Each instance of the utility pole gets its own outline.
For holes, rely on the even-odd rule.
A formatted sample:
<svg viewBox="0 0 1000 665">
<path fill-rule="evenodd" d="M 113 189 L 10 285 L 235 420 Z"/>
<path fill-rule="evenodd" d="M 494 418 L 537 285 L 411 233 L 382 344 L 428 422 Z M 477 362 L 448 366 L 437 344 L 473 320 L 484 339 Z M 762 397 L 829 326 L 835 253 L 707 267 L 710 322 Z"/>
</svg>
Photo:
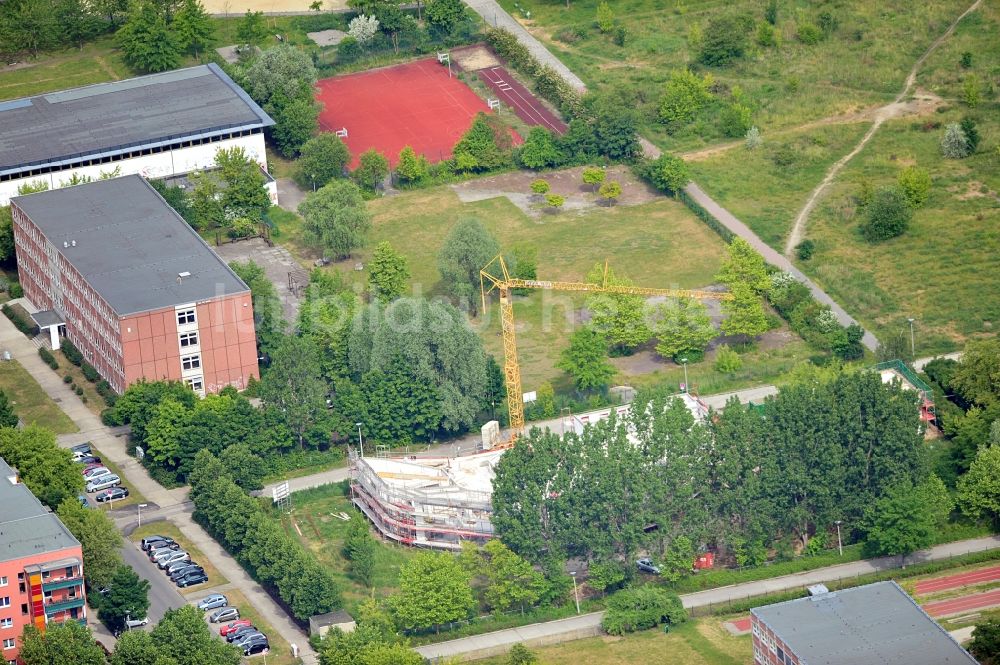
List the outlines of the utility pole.
<svg viewBox="0 0 1000 665">
<path fill-rule="evenodd" d="M 842 547 L 841 530 L 840 526 L 843 522 L 840 520 L 836 520 L 835 523 L 837 528 L 838 542 L 838 548 L 839 554 L 842 558 L 843 552 Z"/>
<path fill-rule="evenodd" d="M 911 360 L 915 358 L 915 348 L 914 325 L 914 318 L 911 317 L 907 319 L 909 326 L 910 330 L 911 346 Z"/>
<path fill-rule="evenodd" d="M 689 393 L 687 366 L 688 361 L 687 357 L 683 357 L 681 360 L 684 370 L 684 385 L 683 390 L 685 393 Z"/>
<path fill-rule="evenodd" d="M 141 527 L 141 509 L 147 507 L 148 504 L 142 503 L 137 504 L 137 522 L 138 520 L 137 528 Z"/>
<path fill-rule="evenodd" d="M 575 601 L 576 605 L 576 609 L 578 616 L 580 613 L 580 603 L 579 599 L 578 588 L 576 579 L 577 571 L 571 571 L 571 575 L 573 580 L 574 592 Z"/>
<path fill-rule="evenodd" d="M 360 423 L 356 423 L 356 427 L 358 428 L 359 440 L 360 454 L 363 459 L 364 456 L 362 434 L 361 427 L 362 429 L 362 423 L 358 422 Z"/>
</svg>

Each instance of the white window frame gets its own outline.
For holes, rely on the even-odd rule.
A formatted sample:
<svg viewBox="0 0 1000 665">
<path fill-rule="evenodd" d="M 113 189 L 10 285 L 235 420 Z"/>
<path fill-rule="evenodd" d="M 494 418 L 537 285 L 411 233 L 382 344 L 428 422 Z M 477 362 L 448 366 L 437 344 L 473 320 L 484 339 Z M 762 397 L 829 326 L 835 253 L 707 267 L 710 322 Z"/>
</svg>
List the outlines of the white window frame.
<svg viewBox="0 0 1000 665">
<path fill-rule="evenodd" d="M 9 582 L 8 577 L 6 576 L 0 576 L 0 587 L 4 587 L 8 586 Z"/>
<path fill-rule="evenodd" d="M 182 349 L 190 348 L 199 346 L 199 339 L 197 330 L 192 332 L 179 333 L 179 344 Z"/>
<path fill-rule="evenodd" d="M 8 650 L 16 648 L 16 643 L 15 638 L 5 638 L 3 641 L 3 649 Z"/>
<path fill-rule="evenodd" d="M 194 391 L 200 393 L 204 392 L 204 380 L 202 376 L 198 376 L 185 379 L 185 383 Z"/>
<path fill-rule="evenodd" d="M 5 629 L 13 627 L 13 619 L 10 617 L 0 618 L 0 629 Z"/>
<path fill-rule="evenodd" d="M 193 307 L 176 310 L 176 318 L 178 327 L 188 326 L 197 324 L 196 308 Z"/>
<path fill-rule="evenodd" d="M 182 371 L 191 371 L 201 369 L 201 358 L 200 354 L 194 354 L 181 357 L 181 365 Z"/>
<path fill-rule="evenodd" d="M 11 604 L 9 595 L 4 597 L 0 597 L 0 608 L 5 608 L 10 607 Z"/>
</svg>

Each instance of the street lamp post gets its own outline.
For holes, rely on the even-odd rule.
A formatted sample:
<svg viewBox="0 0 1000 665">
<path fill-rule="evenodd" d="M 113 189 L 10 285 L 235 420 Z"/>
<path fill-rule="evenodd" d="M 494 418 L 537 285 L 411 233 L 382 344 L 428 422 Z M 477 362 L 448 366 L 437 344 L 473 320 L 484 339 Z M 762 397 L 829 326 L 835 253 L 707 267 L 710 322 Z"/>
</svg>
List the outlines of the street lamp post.
<svg viewBox="0 0 1000 665">
<path fill-rule="evenodd" d="M 838 542 L 838 547 L 839 555 L 841 556 L 843 555 L 841 534 L 841 530 L 840 526 L 843 522 L 840 520 L 835 520 L 835 524 L 837 528 Z"/>
<path fill-rule="evenodd" d="M 571 571 L 571 575 L 573 580 L 574 592 L 576 607 L 577 614 L 580 614 L 580 603 L 579 599 L 578 588 L 576 580 L 577 571 Z"/>
<path fill-rule="evenodd" d="M 915 358 L 915 348 L 914 325 L 914 318 L 911 317 L 907 319 L 909 326 L 910 330 L 911 346 L 911 358 Z"/>
<path fill-rule="evenodd" d="M 688 359 L 684 356 L 681 360 L 684 370 L 684 392 L 687 393 L 689 392 L 688 378 L 687 367 Z"/>
<path fill-rule="evenodd" d="M 360 423 L 356 423 L 356 427 L 358 428 L 359 442 L 360 453 L 362 458 L 364 457 L 362 434 L 361 427 L 362 429 L 362 423 L 358 422 Z"/>
<path fill-rule="evenodd" d="M 316 175 L 312 174 L 309 176 L 311 177 L 313 192 L 315 193 L 316 191 L 315 176 Z"/>
<path fill-rule="evenodd" d="M 137 528 L 141 527 L 141 509 L 147 507 L 148 504 L 142 503 L 137 504 L 137 522 L 138 520 Z"/>
</svg>

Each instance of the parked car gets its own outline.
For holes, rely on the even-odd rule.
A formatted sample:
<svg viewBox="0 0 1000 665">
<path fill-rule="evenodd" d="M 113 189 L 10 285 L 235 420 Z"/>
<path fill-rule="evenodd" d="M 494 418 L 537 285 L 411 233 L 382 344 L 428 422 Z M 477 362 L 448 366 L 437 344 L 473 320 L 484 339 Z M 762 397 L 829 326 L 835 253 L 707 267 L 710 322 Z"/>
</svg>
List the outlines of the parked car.
<svg viewBox="0 0 1000 665">
<path fill-rule="evenodd" d="M 219 623 L 234 620 L 239 618 L 239 610 L 234 607 L 228 606 L 217 610 L 210 615 L 209 620 L 213 623 Z"/>
<path fill-rule="evenodd" d="M 77 497 L 80 502 L 81 506 L 85 508 L 90 508 L 90 503 L 86 495 L 82 494 Z"/>
<path fill-rule="evenodd" d="M 168 544 L 173 544 L 174 540 L 168 537 L 157 535 L 153 535 L 142 539 L 140 545 L 142 550 L 148 552 L 153 548 Z"/>
<path fill-rule="evenodd" d="M 260 632 L 253 625 L 248 623 L 249 624 L 238 628 L 226 635 L 226 640 L 231 643 L 236 642 L 246 635 L 253 633 Z"/>
<path fill-rule="evenodd" d="M 118 486 L 121 482 L 121 478 L 114 474 L 100 476 L 88 482 L 85 490 L 90 493 Z"/>
<path fill-rule="evenodd" d="M 643 558 L 636 561 L 636 564 L 639 571 L 646 573 L 658 575 L 661 573 L 660 568 L 653 564 L 653 562 L 648 558 Z"/>
<path fill-rule="evenodd" d="M 79 458 L 73 460 L 76 462 L 85 465 L 94 464 L 98 464 L 102 462 L 102 460 L 100 457 L 92 455 L 85 455 Z"/>
<path fill-rule="evenodd" d="M 98 494 L 95 500 L 99 503 L 123 499 L 129 496 L 129 491 L 127 487 L 114 487 Z"/>
<path fill-rule="evenodd" d="M 168 554 L 156 562 L 159 568 L 162 570 L 172 563 L 191 559 L 187 551 L 179 550 Z"/>
<path fill-rule="evenodd" d="M 172 581 L 176 582 L 182 578 L 196 574 L 201 575 L 205 574 L 204 568 L 199 565 L 188 561 L 182 563 L 184 564 L 180 569 L 175 569 L 173 573 L 167 574 Z"/>
<path fill-rule="evenodd" d="M 228 600 L 226 596 L 222 594 L 212 594 L 200 600 L 197 605 L 198 609 L 205 610 L 209 610 L 228 606 Z"/>
<path fill-rule="evenodd" d="M 168 576 L 172 576 L 176 573 L 180 572 L 187 568 L 198 567 L 195 563 L 189 560 L 183 560 L 181 561 L 173 562 L 164 569 L 164 571 Z"/>
<path fill-rule="evenodd" d="M 233 645 L 242 648 L 247 644 L 257 641 L 267 641 L 266 635 L 258 631 L 253 631 L 245 634 L 236 640 L 233 641 Z"/>
<path fill-rule="evenodd" d="M 181 588 L 187 587 L 203 583 L 208 581 L 207 575 L 203 572 L 194 572 L 176 580 L 175 584 Z"/>
<path fill-rule="evenodd" d="M 160 547 L 154 546 L 149 550 L 148 555 L 150 561 L 155 561 L 156 556 L 167 552 L 180 550 L 180 545 L 176 543 L 171 543 Z"/>
<path fill-rule="evenodd" d="M 94 467 L 85 468 L 82 472 L 82 476 L 88 481 L 103 475 L 109 475 L 113 473 L 106 467 L 102 465 L 92 466 Z"/>
<path fill-rule="evenodd" d="M 241 628 L 250 627 L 248 628 L 253 628 L 252 624 L 250 619 L 240 619 L 226 624 L 220 627 L 219 632 L 220 636 L 225 637 Z"/>
<path fill-rule="evenodd" d="M 248 656 L 269 652 L 269 644 L 267 640 L 253 641 L 244 645 L 243 646 L 243 650 L 244 656 Z"/>
<path fill-rule="evenodd" d="M 84 442 L 86 443 L 79 444 L 72 447 L 70 449 L 73 454 L 74 459 L 92 454 L 92 448 L 90 442 Z"/>
<path fill-rule="evenodd" d="M 144 617 L 139 619 L 127 619 L 125 623 L 128 628 L 135 628 L 147 625 L 149 621 L 148 617 Z"/>
</svg>

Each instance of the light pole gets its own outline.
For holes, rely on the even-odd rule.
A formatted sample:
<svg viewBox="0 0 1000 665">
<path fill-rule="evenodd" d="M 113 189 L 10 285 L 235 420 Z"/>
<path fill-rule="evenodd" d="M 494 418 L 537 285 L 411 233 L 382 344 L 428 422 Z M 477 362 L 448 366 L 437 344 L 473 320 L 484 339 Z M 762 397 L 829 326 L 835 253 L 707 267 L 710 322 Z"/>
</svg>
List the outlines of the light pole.
<svg viewBox="0 0 1000 665">
<path fill-rule="evenodd" d="M 687 368 L 688 359 L 684 356 L 681 360 L 684 370 L 684 392 L 688 393 L 689 391 Z"/>
<path fill-rule="evenodd" d="M 911 346 L 911 359 L 915 358 L 915 350 L 914 323 L 914 318 L 911 317 L 907 319 L 909 326 L 910 330 Z"/>
<path fill-rule="evenodd" d="M 141 527 L 141 509 L 147 507 L 148 504 L 142 503 L 138 504 L 137 505 L 137 517 L 138 521 L 137 528 Z"/>
<path fill-rule="evenodd" d="M 364 453 L 363 448 L 362 433 L 361 429 L 363 424 L 359 422 L 360 423 L 356 423 L 356 427 L 358 428 L 359 440 L 360 454 L 363 459 Z"/>
<path fill-rule="evenodd" d="M 577 571 L 571 571 L 571 575 L 573 580 L 574 592 L 575 601 L 576 605 L 576 609 L 578 616 L 580 613 L 580 603 L 579 599 L 578 588 L 576 580 Z"/>
<path fill-rule="evenodd" d="M 127 613 L 126 616 L 127 622 L 126 620 L 127 631 L 131 631 L 132 626 L 131 625 L 131 618 L 130 613 Z"/>
<path fill-rule="evenodd" d="M 316 190 L 315 179 L 315 175 L 311 173 L 310 177 L 311 177 L 313 191 L 315 194 Z"/>
<path fill-rule="evenodd" d="M 835 524 L 837 528 L 838 542 L 838 547 L 839 555 L 842 556 L 843 554 L 842 546 L 841 531 L 840 526 L 843 522 L 840 520 L 835 520 Z"/>
</svg>

